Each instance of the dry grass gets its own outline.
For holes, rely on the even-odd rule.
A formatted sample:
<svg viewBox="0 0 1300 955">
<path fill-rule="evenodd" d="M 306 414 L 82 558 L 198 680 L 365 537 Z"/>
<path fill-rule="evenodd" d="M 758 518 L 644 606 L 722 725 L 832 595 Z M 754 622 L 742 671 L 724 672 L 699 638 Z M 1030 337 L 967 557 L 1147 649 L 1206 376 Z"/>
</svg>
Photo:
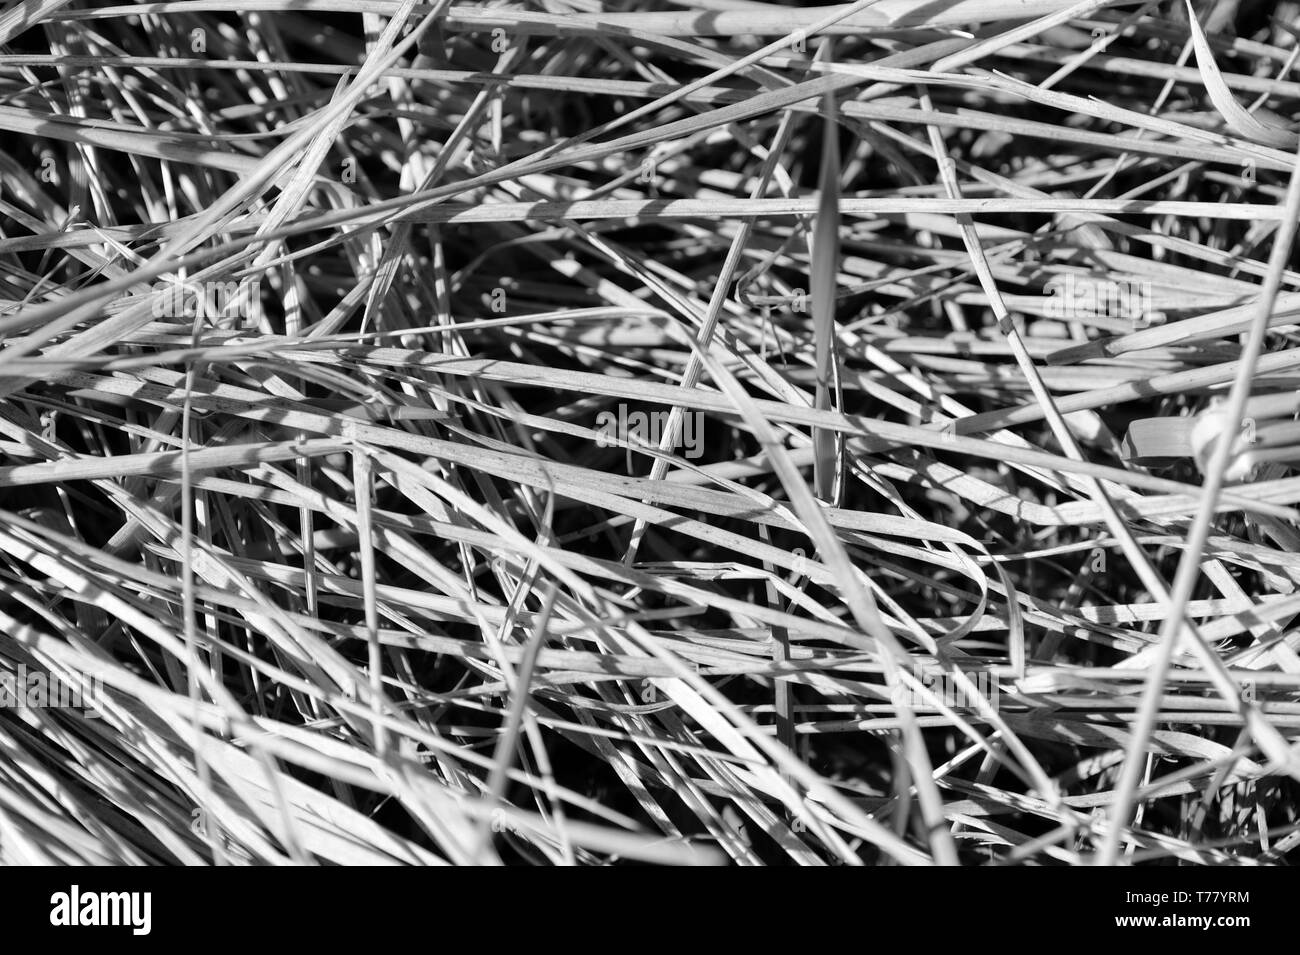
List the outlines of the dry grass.
<svg viewBox="0 0 1300 955">
<path fill-rule="evenodd" d="M 451 864 L 1284 864 L 1297 860 L 1300 709 L 1300 278 L 1292 243 L 1300 212 L 1300 4 L 874 0 L 810 10 L 737 0 L 495 2 L 482 7 L 375 0 L 196 0 L 104 7 L 68 0 L 15 0 L 0 18 L 0 674 L 47 674 L 94 691 L 90 707 L 0 707 L 0 862 Z"/>
</svg>

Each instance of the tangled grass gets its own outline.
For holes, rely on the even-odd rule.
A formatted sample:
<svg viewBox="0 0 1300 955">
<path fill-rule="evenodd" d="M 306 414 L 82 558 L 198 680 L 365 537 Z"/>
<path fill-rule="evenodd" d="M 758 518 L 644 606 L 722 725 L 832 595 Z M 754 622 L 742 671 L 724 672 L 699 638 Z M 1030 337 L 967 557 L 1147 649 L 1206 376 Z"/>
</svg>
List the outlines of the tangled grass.
<svg viewBox="0 0 1300 955">
<path fill-rule="evenodd" d="M 397 0 L 182 0 L 110 6 L 72 0 L 12 0 L 0 16 L 0 620 L 0 862 L 70 864 L 1286 864 L 1297 859 L 1300 699 L 1299 273 L 1291 250 L 1300 202 L 1298 4 L 1008 0 L 876 0 L 812 9 L 736 0 L 543 0 L 470 6 Z M 58 683 L 82 694 L 58 706 L 30 689 Z"/>
</svg>

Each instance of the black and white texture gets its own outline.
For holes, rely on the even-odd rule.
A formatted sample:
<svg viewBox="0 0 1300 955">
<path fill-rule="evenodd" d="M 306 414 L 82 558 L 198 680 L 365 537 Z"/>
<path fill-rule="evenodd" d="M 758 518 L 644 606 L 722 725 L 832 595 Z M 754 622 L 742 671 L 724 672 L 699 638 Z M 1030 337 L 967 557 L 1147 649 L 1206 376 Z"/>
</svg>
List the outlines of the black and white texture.
<svg viewBox="0 0 1300 955">
<path fill-rule="evenodd" d="M 1300 710 L 1300 266 L 1292 249 L 1300 205 L 1300 3 L 1026 0 L 878 0 L 815 8 L 742 0 L 227 1 L 8 0 L 0 16 L 0 863 L 72 865 L 338 864 L 1283 865 L 1297 861 Z"/>
</svg>

